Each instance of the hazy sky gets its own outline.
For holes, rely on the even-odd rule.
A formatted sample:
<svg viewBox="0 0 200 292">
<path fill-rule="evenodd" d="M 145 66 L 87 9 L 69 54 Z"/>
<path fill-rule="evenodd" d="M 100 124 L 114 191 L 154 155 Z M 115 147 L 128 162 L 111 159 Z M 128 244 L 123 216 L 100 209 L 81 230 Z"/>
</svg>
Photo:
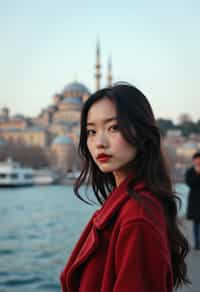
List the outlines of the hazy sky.
<svg viewBox="0 0 200 292">
<path fill-rule="evenodd" d="M 153 107 L 156 117 L 171 118 L 175 120 L 182 113 L 188 112 L 195 120 L 200 118 L 200 1 L 184 0 L 153 1 L 145 0 L 136 1 L 92 0 L 77 1 L 51 0 L 0 0 L 0 36 L 1 40 L 0 49 L 0 107 L 9 106 L 12 114 L 20 113 L 33 116 L 38 114 L 42 108 L 52 103 L 52 96 L 62 90 L 64 86 L 76 78 L 87 86 L 91 91 L 95 91 L 94 74 L 95 52 L 97 35 L 101 41 L 102 86 L 106 85 L 107 61 L 110 54 L 112 55 L 114 81 L 121 80 L 131 82 L 142 90 L 149 99 Z"/>
</svg>

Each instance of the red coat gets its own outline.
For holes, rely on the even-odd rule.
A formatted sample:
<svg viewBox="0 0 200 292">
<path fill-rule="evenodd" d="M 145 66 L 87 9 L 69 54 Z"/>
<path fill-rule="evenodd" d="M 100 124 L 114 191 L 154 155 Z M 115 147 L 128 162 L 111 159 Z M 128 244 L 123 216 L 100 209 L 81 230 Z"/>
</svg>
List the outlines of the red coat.
<svg viewBox="0 0 200 292">
<path fill-rule="evenodd" d="M 155 197 L 142 189 L 143 184 L 137 185 L 134 189 L 149 199 L 147 208 L 145 208 L 136 200 L 128 196 L 126 189 L 128 178 L 126 178 L 108 197 L 101 208 L 95 212 L 83 231 L 61 275 L 62 292 L 173 292 L 173 276 L 166 229 L 166 222 L 163 209 L 161 205 Z"/>
</svg>

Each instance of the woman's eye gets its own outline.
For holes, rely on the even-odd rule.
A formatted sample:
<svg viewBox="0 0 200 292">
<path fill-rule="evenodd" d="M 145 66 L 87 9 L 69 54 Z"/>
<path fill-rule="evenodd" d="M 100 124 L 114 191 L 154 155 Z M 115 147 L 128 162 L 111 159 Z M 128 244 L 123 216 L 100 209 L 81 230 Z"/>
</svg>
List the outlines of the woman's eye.
<svg viewBox="0 0 200 292">
<path fill-rule="evenodd" d="M 118 131 L 119 130 L 119 126 L 118 125 L 114 125 L 110 127 L 110 130 L 113 131 Z"/>
<path fill-rule="evenodd" d="M 90 134 L 90 136 L 95 134 L 95 130 L 89 129 L 88 128 L 87 133 L 88 137 Z"/>
</svg>

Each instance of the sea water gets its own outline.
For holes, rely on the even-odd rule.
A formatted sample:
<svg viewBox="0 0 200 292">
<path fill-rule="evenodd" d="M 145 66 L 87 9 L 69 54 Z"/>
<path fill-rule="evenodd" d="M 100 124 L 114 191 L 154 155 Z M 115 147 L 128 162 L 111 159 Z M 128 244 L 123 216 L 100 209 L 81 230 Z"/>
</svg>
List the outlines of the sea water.
<svg viewBox="0 0 200 292">
<path fill-rule="evenodd" d="M 97 204 L 92 206 L 86 204 L 77 198 L 74 194 L 71 186 L 61 186 L 39 186 L 10 189 L 0 189 L 0 292 L 30 292 L 61 291 L 59 279 L 59 276 L 74 245 L 80 235 L 81 231 L 95 210 L 101 207 Z M 176 188 L 182 200 L 182 206 L 179 212 L 181 217 L 185 214 L 187 202 L 187 187 L 182 184 L 178 184 Z M 90 189 L 87 194 L 92 198 L 92 193 Z"/>
</svg>

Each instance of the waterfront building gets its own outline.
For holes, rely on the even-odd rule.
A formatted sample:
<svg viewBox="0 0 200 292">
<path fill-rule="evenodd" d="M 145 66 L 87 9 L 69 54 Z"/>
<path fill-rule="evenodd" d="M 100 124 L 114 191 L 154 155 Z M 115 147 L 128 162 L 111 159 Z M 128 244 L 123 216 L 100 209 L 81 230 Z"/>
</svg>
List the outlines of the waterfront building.
<svg viewBox="0 0 200 292">
<path fill-rule="evenodd" d="M 55 155 L 56 164 L 59 169 L 63 169 L 64 171 L 75 170 L 79 167 L 81 161 L 78 161 L 76 152 L 80 133 L 80 115 L 83 104 L 90 95 L 90 91 L 86 85 L 76 80 L 68 84 L 59 92 L 53 95 L 52 99 L 49 105 L 45 108 L 35 117 L 31 118 L 27 118 L 21 115 L 11 116 L 8 108 L 3 107 L 0 112 L 0 139 L 10 142 L 17 143 L 22 143 L 29 145 L 40 146 L 46 151 L 47 155 Z M 100 45 L 98 40 L 96 50 L 95 81 L 96 89 L 100 88 L 101 75 L 100 70 L 101 66 L 100 53 Z M 109 59 L 108 66 L 107 82 L 106 86 L 112 86 L 112 76 L 111 59 Z"/>
</svg>

